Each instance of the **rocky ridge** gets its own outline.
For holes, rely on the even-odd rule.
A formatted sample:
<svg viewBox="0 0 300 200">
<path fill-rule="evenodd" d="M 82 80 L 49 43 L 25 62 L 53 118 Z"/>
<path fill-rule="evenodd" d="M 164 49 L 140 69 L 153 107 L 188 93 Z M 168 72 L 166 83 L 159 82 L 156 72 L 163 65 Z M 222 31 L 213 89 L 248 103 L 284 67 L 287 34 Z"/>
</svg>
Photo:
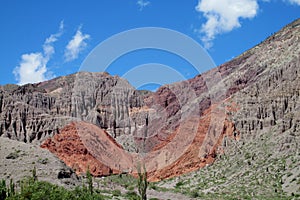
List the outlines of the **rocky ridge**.
<svg viewBox="0 0 300 200">
<path fill-rule="evenodd" d="M 118 77 L 113 77 L 105 73 L 94 73 L 80 72 L 80 73 L 58 78 L 48 81 L 36 84 L 28 84 L 23 86 L 11 85 L 0 86 L 0 136 L 6 137 L 27 143 L 33 143 L 40 144 L 44 139 L 52 136 L 59 132 L 59 130 L 72 121 L 81 120 L 96 124 L 107 131 L 114 137 L 124 134 L 129 134 L 131 127 L 128 117 L 130 108 L 138 108 L 142 106 L 142 102 L 137 91 L 124 80 Z M 137 122 L 143 119 L 136 118 Z"/>
<path fill-rule="evenodd" d="M 156 150 L 161 150 L 167 147 L 170 152 L 175 152 L 171 144 L 182 134 L 193 133 L 193 137 L 182 155 L 177 156 L 173 161 L 169 155 L 164 158 L 166 163 L 163 167 L 151 166 L 150 180 L 158 180 L 180 175 L 192 171 L 212 163 L 218 153 L 235 152 L 234 149 L 250 141 L 254 141 L 269 130 L 275 131 L 278 135 L 275 143 L 280 151 L 271 154 L 275 157 L 285 156 L 286 160 L 299 147 L 294 141 L 299 141 L 299 56 L 300 20 L 296 20 L 260 44 L 227 63 L 189 80 L 160 87 L 157 92 L 144 94 L 130 86 L 128 82 L 118 77 L 113 77 L 105 73 L 91 73 L 83 72 L 37 84 L 22 86 L 8 85 L 0 87 L 0 135 L 29 143 L 34 142 L 39 143 L 59 132 L 68 136 L 67 130 L 62 128 L 72 121 L 83 121 L 94 124 L 105 131 L 122 145 L 124 149 L 130 152 L 147 153 L 151 156 L 156 156 Z M 58 137 L 49 140 L 45 143 L 51 146 L 61 145 Z M 53 148 L 52 152 L 63 158 L 66 152 Z M 76 154 L 77 148 L 67 153 Z M 95 169 L 96 174 L 103 169 Z M 296 168 L 291 169 L 298 173 Z M 53 140 L 58 143 L 53 145 Z"/>
<path fill-rule="evenodd" d="M 135 150 L 145 151 L 149 153 L 148 161 L 155 155 L 156 149 L 159 153 L 181 133 L 177 130 L 187 133 L 195 133 L 190 144 L 183 154 L 178 156 L 172 161 L 172 154 L 167 158 L 166 165 L 162 168 L 152 167 L 149 174 L 149 180 L 160 180 L 192 171 L 212 163 L 216 153 L 224 152 L 230 139 L 248 139 L 249 135 L 259 135 L 259 131 L 264 131 L 269 128 L 281 126 L 281 132 L 295 132 L 299 131 L 298 125 L 299 77 L 299 29 L 299 19 L 262 43 L 233 60 L 194 78 L 190 80 L 161 87 L 156 92 L 143 98 L 143 106 L 139 109 L 132 109 L 129 117 L 139 116 L 142 112 L 144 121 L 138 124 L 141 132 L 133 132 L 134 142 L 139 146 Z M 195 111 L 186 116 L 182 116 L 189 108 Z M 209 86 L 208 79 L 213 79 L 215 85 Z M 222 120 L 221 126 L 210 122 Z M 171 147 L 167 147 L 167 152 L 177 152 Z M 222 80 L 214 75 L 220 73 Z M 223 115 L 223 118 L 215 118 Z M 193 129 L 195 125 L 197 130 Z"/>
<path fill-rule="evenodd" d="M 199 191 L 198 195 L 205 199 L 210 199 L 213 192 L 215 198 L 223 199 L 226 195 L 233 198 L 273 199 L 278 198 L 297 199 L 296 194 L 299 198 L 300 190 L 299 184 L 300 178 L 300 170 L 299 166 L 300 160 L 299 148 L 300 134 L 299 124 L 300 116 L 300 100 L 299 96 L 300 86 L 300 77 L 299 73 L 300 67 L 300 20 L 296 20 L 260 44 L 231 61 L 220 66 L 219 70 L 224 74 L 224 82 L 227 86 L 230 97 L 224 104 L 228 105 L 235 104 L 236 109 L 226 111 L 228 119 L 235 125 L 234 129 L 239 131 L 238 138 L 225 134 L 219 149 L 224 153 L 218 155 L 215 164 L 191 174 L 168 181 L 164 184 L 159 184 L 164 188 L 171 184 L 183 183 L 181 190 L 190 192 Z M 229 74 L 222 72 L 225 67 L 236 71 Z"/>
</svg>

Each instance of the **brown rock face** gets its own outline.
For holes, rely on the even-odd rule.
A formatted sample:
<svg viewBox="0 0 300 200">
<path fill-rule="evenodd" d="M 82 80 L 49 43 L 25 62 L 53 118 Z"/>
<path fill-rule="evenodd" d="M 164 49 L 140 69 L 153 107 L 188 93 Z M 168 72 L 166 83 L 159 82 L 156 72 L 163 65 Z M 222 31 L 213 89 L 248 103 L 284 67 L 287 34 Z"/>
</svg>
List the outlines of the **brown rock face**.
<svg viewBox="0 0 300 200">
<path fill-rule="evenodd" d="M 216 153 L 221 151 L 219 147 L 224 136 L 232 137 L 235 130 L 234 124 L 226 120 L 221 134 L 216 137 L 206 138 L 210 131 L 215 130 L 211 127 L 212 109 L 216 112 L 215 114 L 221 115 L 223 110 L 217 110 L 218 105 L 214 105 L 205 111 L 200 119 L 197 117 L 187 119 L 167 138 L 163 140 L 149 152 L 142 157 L 138 154 L 126 151 L 107 133 L 95 125 L 84 122 L 75 122 L 66 126 L 57 134 L 52 138 L 47 139 L 42 143 L 41 147 L 46 148 L 56 155 L 79 174 L 85 173 L 88 168 L 94 176 L 106 176 L 112 174 L 116 174 L 125 171 L 136 175 L 136 165 L 140 160 L 147 166 L 148 174 L 148 180 L 155 181 L 180 175 L 197 169 L 213 162 L 216 156 Z M 184 146 L 184 151 L 181 152 L 178 144 L 182 143 L 182 135 L 190 132 L 195 132 L 195 136 L 191 137 L 191 142 Z M 205 149 L 200 148 L 206 140 L 211 143 L 204 145 Z M 229 110 L 235 110 L 234 106 L 226 109 Z M 176 145 L 170 145 L 171 142 Z"/>
<path fill-rule="evenodd" d="M 134 130 L 134 127 L 130 127 L 135 123 L 129 119 L 129 110 L 133 108 L 140 108 L 142 105 L 141 95 L 125 80 L 118 77 L 113 77 L 105 73 L 94 73 L 80 72 L 80 73 L 58 78 L 37 84 L 28 84 L 23 86 L 11 85 L 0 86 L 0 136 L 2 136 L 28 143 L 35 143 L 40 144 L 43 139 L 53 136 L 58 130 L 74 120 L 83 120 L 97 125 L 106 130 L 114 137 L 124 134 L 128 134 Z M 136 121 L 143 121 L 138 116 Z"/>
<path fill-rule="evenodd" d="M 97 139 L 102 140 L 108 139 L 113 142 L 116 148 L 121 148 L 106 132 L 100 129 L 94 125 L 84 122 L 75 122 L 77 123 L 72 123 L 64 127 L 60 132 L 60 134 L 56 134 L 54 137 L 47 139 L 42 143 L 41 147 L 47 149 L 51 152 L 56 155 L 62 160 L 70 167 L 74 169 L 77 174 L 81 174 L 86 172 L 88 167 L 92 175 L 97 176 L 105 176 L 113 174 L 120 173 L 119 172 L 110 168 L 99 161 L 90 153 L 86 147 L 83 142 L 84 138 L 81 138 L 82 135 L 78 134 L 78 131 L 82 131 L 82 129 L 86 129 L 85 132 L 89 129 L 97 129 Z M 107 151 L 111 151 L 108 148 Z"/>
<path fill-rule="evenodd" d="M 219 112 L 213 109 L 218 105 L 214 105 L 208 109 L 204 111 L 203 115 L 200 119 L 198 118 L 187 119 L 183 124 L 181 124 L 180 130 L 177 129 L 167 140 L 161 143 L 152 150 L 154 151 L 158 151 L 164 148 L 168 143 L 170 141 L 178 143 L 175 138 L 182 132 L 186 134 L 192 132 L 196 122 L 198 123 L 196 127 L 197 129 L 193 138 L 192 142 L 188 145 L 186 145 L 185 151 L 176 159 L 171 162 L 167 159 L 166 161 L 160 161 L 168 163 L 164 167 L 157 170 L 154 170 L 149 173 L 149 181 L 157 181 L 187 173 L 196 170 L 209 164 L 212 164 L 216 156 L 218 150 L 218 146 L 221 140 L 226 133 L 226 126 L 219 136 L 215 138 L 213 136 L 209 136 L 212 129 L 211 125 L 212 115 L 211 111 Z M 174 148 L 168 148 L 169 152 L 174 152 L 178 151 L 177 146 L 172 147 Z M 222 110 L 219 110 L 220 114 L 222 114 Z M 181 136 L 179 139 L 180 140 L 184 139 Z M 210 143 L 204 143 L 210 141 L 214 141 Z M 172 155 L 168 155 L 167 157 Z"/>
<path fill-rule="evenodd" d="M 88 165 L 94 175 L 99 176 L 122 171 L 133 172 L 136 162 L 140 159 L 145 163 L 149 172 L 149 179 L 154 181 L 178 175 L 195 170 L 213 162 L 216 154 L 222 152 L 227 146 L 227 139 L 244 139 L 269 128 L 280 127 L 280 133 L 291 133 L 285 140 L 297 139 L 300 131 L 299 123 L 300 57 L 300 20 L 296 20 L 265 41 L 231 61 L 189 80 L 181 82 L 163 86 L 154 93 L 135 90 L 126 80 L 103 73 L 91 73 L 83 72 L 37 84 L 22 86 L 8 85 L 0 87 L 0 135 L 26 142 L 35 142 L 39 143 L 46 138 L 55 135 L 54 138 L 47 140 L 41 145 L 57 155 L 70 166 L 76 169 L 79 173 L 85 171 Z M 72 121 L 85 121 L 75 123 L 64 127 Z M 117 144 L 112 138 L 116 140 L 122 147 Z"/>
</svg>

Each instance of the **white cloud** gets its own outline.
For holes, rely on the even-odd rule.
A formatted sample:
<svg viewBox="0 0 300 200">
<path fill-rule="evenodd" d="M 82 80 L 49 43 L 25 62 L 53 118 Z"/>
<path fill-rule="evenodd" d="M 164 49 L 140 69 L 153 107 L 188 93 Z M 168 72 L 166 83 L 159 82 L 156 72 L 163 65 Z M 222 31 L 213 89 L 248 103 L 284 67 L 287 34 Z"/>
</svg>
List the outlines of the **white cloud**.
<svg viewBox="0 0 300 200">
<path fill-rule="evenodd" d="M 202 35 L 202 40 L 207 48 L 211 47 L 213 41 L 217 35 L 228 32 L 232 30 L 241 26 L 240 20 L 243 18 L 246 19 L 250 19 L 256 16 L 257 12 L 259 8 L 258 4 L 256 0 L 200 0 L 196 6 L 196 10 L 203 13 L 204 17 L 207 19 L 206 23 L 201 26 L 200 32 Z"/>
<path fill-rule="evenodd" d="M 292 4 L 296 4 L 300 6 L 300 0 L 287 0 Z"/>
<path fill-rule="evenodd" d="M 66 47 L 64 57 L 65 55 L 65 61 L 69 62 L 70 61 L 74 60 L 77 58 L 78 58 L 79 53 L 87 46 L 87 43 L 85 41 L 90 38 L 90 35 L 86 34 L 83 34 L 81 31 L 81 27 L 79 27 L 75 35 L 73 36 L 72 40 L 70 40 Z"/>
<path fill-rule="evenodd" d="M 60 23 L 59 31 L 55 34 L 50 35 L 45 41 L 43 45 L 43 54 L 42 52 L 38 52 L 34 53 L 24 54 L 21 56 L 21 60 L 19 66 L 15 67 L 14 71 L 13 72 L 19 85 L 21 85 L 29 83 L 34 83 L 43 81 L 53 77 L 48 77 L 48 75 L 52 73 L 47 70 L 47 64 L 51 57 L 55 52 L 53 45 L 53 43 L 57 41 L 58 39 L 62 34 L 64 26 L 63 22 Z"/>
<path fill-rule="evenodd" d="M 142 0 L 138 0 L 137 3 L 138 7 L 139 5 L 139 10 L 141 11 L 146 7 L 150 5 L 150 2 L 148 1 Z"/>
<path fill-rule="evenodd" d="M 267 2 L 271 3 L 273 0 L 199 0 L 196 9 L 199 13 L 200 11 L 206 19 L 206 22 L 202 25 L 200 29 L 197 29 L 196 32 L 200 33 L 202 41 L 207 49 L 211 47 L 216 36 L 220 34 L 232 31 L 232 30 L 241 26 L 241 19 L 250 19 L 254 18 L 257 14 L 259 9 L 259 2 Z M 298 5 L 300 6 L 300 0 L 282 0 L 282 1 Z"/>
<path fill-rule="evenodd" d="M 55 34 L 49 35 L 51 36 L 46 39 L 44 44 L 43 47 L 44 52 L 45 56 L 50 56 L 55 53 L 54 46 L 53 48 L 53 43 L 57 41 L 60 36 L 62 35 L 64 27 L 64 23 L 62 20 L 59 27 L 59 31 Z"/>
<path fill-rule="evenodd" d="M 21 59 L 22 59 L 19 66 L 15 68 L 14 72 L 13 72 L 17 78 L 19 82 L 18 84 L 23 85 L 23 84 L 39 82 L 43 81 L 46 79 L 45 74 L 47 71 L 46 65 L 47 61 L 41 53 L 29 53 L 31 54 L 26 54 L 22 55 Z"/>
</svg>

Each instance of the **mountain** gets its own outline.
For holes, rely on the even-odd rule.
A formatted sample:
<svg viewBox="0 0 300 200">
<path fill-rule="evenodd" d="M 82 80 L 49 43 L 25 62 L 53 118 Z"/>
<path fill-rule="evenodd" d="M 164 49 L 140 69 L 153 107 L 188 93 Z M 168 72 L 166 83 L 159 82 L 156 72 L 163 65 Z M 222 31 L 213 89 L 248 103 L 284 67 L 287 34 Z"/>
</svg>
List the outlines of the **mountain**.
<svg viewBox="0 0 300 200">
<path fill-rule="evenodd" d="M 227 198 L 244 199 L 299 199 L 300 187 L 300 156 L 299 152 L 300 130 L 300 101 L 299 97 L 300 87 L 300 20 L 298 19 L 267 39 L 263 42 L 231 61 L 217 68 L 223 75 L 223 80 L 228 89 L 229 97 L 224 105 L 234 105 L 235 109 L 229 109 L 226 114 L 229 121 L 234 124 L 234 129 L 225 134 L 219 146 L 221 152 L 213 164 L 196 172 L 168 181 L 159 185 L 164 188 L 181 183 L 180 191 L 188 193 L 196 193 L 204 199 L 223 199 Z M 230 73 L 225 71 L 230 68 Z"/>
<path fill-rule="evenodd" d="M 270 193 L 272 198 L 274 191 L 292 195 L 300 193 L 299 183 L 300 177 L 299 159 L 300 113 L 299 101 L 300 83 L 300 19 L 298 19 L 264 41 L 231 61 L 189 80 L 162 86 L 156 92 L 138 91 L 125 80 L 117 76 L 111 76 L 105 72 L 99 73 L 81 72 L 36 84 L 28 84 L 24 86 L 6 85 L 0 87 L 0 136 L 26 143 L 38 145 L 49 150 L 79 174 L 83 173 L 90 167 L 92 174 L 96 176 L 124 173 L 135 174 L 136 164 L 141 161 L 146 164 L 149 181 L 157 181 L 193 172 L 192 175 L 183 176 L 182 180 L 191 180 L 186 188 L 198 190 L 194 183 L 200 183 L 198 171 L 202 167 L 212 177 L 205 177 L 208 181 L 214 177 L 215 184 L 206 186 L 205 192 L 217 192 L 220 187 L 224 193 L 234 193 L 239 184 L 247 185 L 253 189 L 252 182 L 261 185 L 260 195 Z M 268 178 L 268 183 L 263 178 Z"/>
</svg>

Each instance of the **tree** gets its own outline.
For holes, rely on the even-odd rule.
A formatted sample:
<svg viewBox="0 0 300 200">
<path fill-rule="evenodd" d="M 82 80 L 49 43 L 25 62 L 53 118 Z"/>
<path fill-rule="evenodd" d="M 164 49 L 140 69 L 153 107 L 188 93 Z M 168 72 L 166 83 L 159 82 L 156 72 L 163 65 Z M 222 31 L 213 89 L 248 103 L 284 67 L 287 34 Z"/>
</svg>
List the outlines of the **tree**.
<svg viewBox="0 0 300 200">
<path fill-rule="evenodd" d="M 35 183 L 36 180 L 37 182 L 37 177 L 36 168 L 35 165 L 32 171 L 32 177 Z"/>
<path fill-rule="evenodd" d="M 147 173 L 146 168 L 144 163 L 142 167 L 140 163 L 139 162 L 137 166 L 138 176 L 138 190 L 141 200 L 147 200 L 147 193 L 146 195 L 147 191 L 148 184 L 147 177 Z"/>
<path fill-rule="evenodd" d="M 89 167 L 88 168 L 86 173 L 88 184 L 88 189 L 91 195 L 92 193 L 93 195 L 93 185 L 92 176 L 90 172 Z"/>
</svg>

